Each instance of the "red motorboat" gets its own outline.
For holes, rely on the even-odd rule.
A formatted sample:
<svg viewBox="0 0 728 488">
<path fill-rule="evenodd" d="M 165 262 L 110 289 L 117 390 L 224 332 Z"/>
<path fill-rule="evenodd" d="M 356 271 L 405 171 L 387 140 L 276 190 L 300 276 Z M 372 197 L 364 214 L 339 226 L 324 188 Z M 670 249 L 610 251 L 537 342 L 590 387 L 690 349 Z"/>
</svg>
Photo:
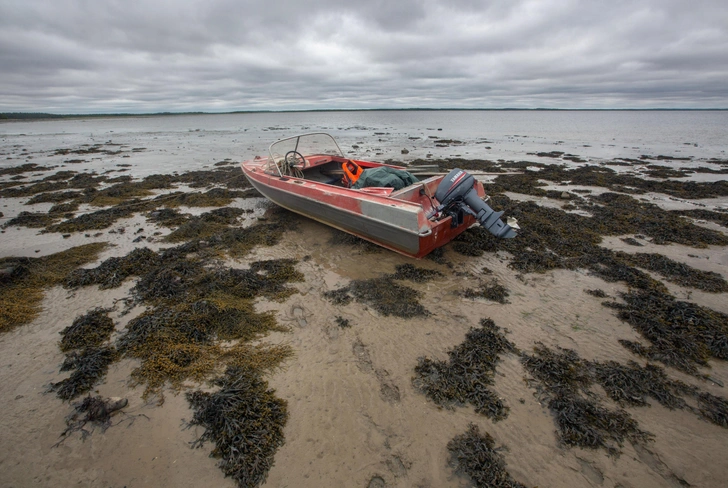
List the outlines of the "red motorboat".
<svg viewBox="0 0 728 488">
<path fill-rule="evenodd" d="M 511 238 L 515 236 L 515 222 L 506 225 L 500 218 L 503 212 L 496 212 L 484 202 L 485 193 L 482 184 L 464 170 L 456 169 L 445 175 L 438 175 L 419 180 L 406 171 L 406 167 L 346 158 L 333 137 L 325 133 L 311 133 L 280 140 L 270 146 L 269 155 L 242 162 L 241 167 L 246 177 L 257 190 L 271 201 L 287 209 L 405 255 L 420 258 L 449 242 L 477 221 L 498 237 Z M 362 186 L 362 181 L 382 181 L 372 176 L 385 174 L 388 186 Z M 395 184 L 389 185 L 389 175 L 393 175 Z M 397 184 L 397 176 L 403 176 L 401 184 Z"/>
</svg>

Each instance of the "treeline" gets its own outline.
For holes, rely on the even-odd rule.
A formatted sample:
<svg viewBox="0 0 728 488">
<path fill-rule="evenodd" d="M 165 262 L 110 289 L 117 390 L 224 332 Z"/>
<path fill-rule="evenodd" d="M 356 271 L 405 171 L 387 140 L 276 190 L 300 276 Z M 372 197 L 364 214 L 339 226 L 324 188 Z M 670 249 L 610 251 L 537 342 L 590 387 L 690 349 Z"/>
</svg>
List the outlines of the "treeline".
<svg viewBox="0 0 728 488">
<path fill-rule="evenodd" d="M 56 118 L 60 118 L 64 116 L 60 115 L 46 113 L 0 113 L 0 119 L 12 120 L 23 119 L 39 119 Z"/>
<path fill-rule="evenodd" d="M 39 113 L 0 113 L 0 120 L 19 120 L 42 119 L 76 118 L 93 118 L 116 117 L 130 117 L 181 115 L 195 115 L 204 114 L 204 112 L 186 112 L 182 113 L 178 112 L 161 112 L 159 113 L 137 114 L 130 113 L 88 114 L 61 114 Z"/>
</svg>

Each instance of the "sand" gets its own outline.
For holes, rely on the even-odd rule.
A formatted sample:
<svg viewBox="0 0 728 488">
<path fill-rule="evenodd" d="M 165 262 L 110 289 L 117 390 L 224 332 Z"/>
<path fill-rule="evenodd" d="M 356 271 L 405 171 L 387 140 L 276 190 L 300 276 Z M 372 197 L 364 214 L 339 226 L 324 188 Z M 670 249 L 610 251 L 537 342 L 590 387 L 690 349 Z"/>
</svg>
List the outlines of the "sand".
<svg viewBox="0 0 728 488">
<path fill-rule="evenodd" d="M 371 254 L 351 245 L 331 244 L 332 230 L 318 223 L 293 216 L 300 221 L 297 230 L 287 232 L 278 246 L 257 248 L 235 267 L 260 259 L 295 258 L 306 281 L 294 284 L 298 292 L 282 303 L 258 299 L 256 310 L 273 312 L 291 331 L 271 334 L 262 342 L 291 345 L 295 355 L 267 379 L 279 398 L 287 400 L 290 417 L 285 427 L 285 445 L 278 450 L 264 487 L 463 487 L 470 483 L 449 466 L 448 442 L 474 423 L 494 437 L 512 477 L 527 486 L 554 487 L 721 487 L 728 478 L 728 431 L 684 410 L 669 410 L 651 400 L 648 408 L 626 408 L 644 430 L 654 433 L 654 441 L 643 446 L 624 443 L 620 457 L 611 457 L 604 451 L 560 446 L 552 414 L 524 378 L 530 377 L 515 354 L 502 354 L 493 388 L 510 409 L 507 419 L 494 423 L 467 406 L 442 410 L 412 386 L 415 365 L 421 356 L 446 361 L 448 351 L 462 342 L 468 330 L 490 317 L 519 349 L 530 352 L 535 344 L 573 349 L 586 360 L 626 362 L 639 359 L 618 343 L 619 339 L 640 340 L 639 334 L 584 290 L 601 289 L 612 299 L 628 289 L 624 283 L 608 283 L 583 271 L 556 270 L 542 274 L 518 274 L 508 267 L 509 256 L 502 252 L 467 258 L 448 247 L 444 254 L 451 267 L 428 260 L 416 261 L 385 250 Z M 10 487 L 45 486 L 174 487 L 235 486 L 210 457 L 211 444 L 195 450 L 190 446 L 203 430 L 186 426 L 193 415 L 184 396 L 168 391 L 163 406 L 141 400 L 142 388 L 129 385 L 129 374 L 136 364 L 128 359 L 114 364 L 94 394 L 127 398 L 130 403 L 105 431 L 98 428 L 84 440 L 75 432 L 55 448 L 73 406 L 46 391 L 49 384 L 66 376 L 58 371 L 64 355 L 58 349 L 59 332 L 94 306 L 111 307 L 117 332 L 144 309 L 137 307 L 125 314 L 124 300 L 135 280 L 129 278 L 121 288 L 103 291 L 94 286 L 72 291 L 57 287 L 46 291 L 41 314 L 30 323 L 0 335 L 0 485 Z M 406 263 L 443 272 L 442 276 L 424 284 L 407 283 L 422 294 L 421 301 L 432 315 L 413 319 L 384 316 L 359 302 L 337 307 L 322 295 L 356 280 L 379 277 Z M 126 234 L 109 234 L 107 229 L 98 236 L 39 234 L 33 229 L 9 229 L 0 238 L 2 255 L 43 255 L 96 239 L 115 242 L 90 268 L 108 257 L 125 255 L 132 247 L 136 228 L 169 233 L 136 217 L 119 221 L 113 228 L 126 227 Z M 678 245 L 660 246 L 646 242 L 637 251 L 660 253 L 698 269 L 717 272 L 728 280 L 728 249 L 717 247 L 698 249 Z M 456 291 L 476 285 L 483 267 L 510 292 L 507 304 L 461 298 Z M 669 376 L 726 398 L 728 363 L 714 359 L 708 372 L 715 382 L 703 381 L 667 367 Z M 666 283 L 671 295 L 728 314 L 726 294 L 713 294 Z M 601 244 L 608 248 L 636 252 L 617 237 L 608 237 Z M 5 199 L 3 212 L 9 217 L 21 207 L 18 199 Z M 349 319 L 351 328 L 339 328 L 335 317 Z M 249 219 L 251 225 L 266 209 L 262 204 Z M 653 200 L 675 205 L 663 195 L 652 195 Z M 143 244 L 157 250 L 159 241 Z M 605 397 L 604 404 L 612 408 L 617 406 Z"/>
</svg>

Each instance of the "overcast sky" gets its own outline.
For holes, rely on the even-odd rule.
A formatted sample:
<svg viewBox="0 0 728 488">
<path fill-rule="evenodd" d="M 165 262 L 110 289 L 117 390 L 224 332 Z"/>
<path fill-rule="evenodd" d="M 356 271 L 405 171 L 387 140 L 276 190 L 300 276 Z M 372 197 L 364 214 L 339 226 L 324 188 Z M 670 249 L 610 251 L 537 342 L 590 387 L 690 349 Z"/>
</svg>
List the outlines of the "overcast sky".
<svg viewBox="0 0 728 488">
<path fill-rule="evenodd" d="M 0 0 L 0 112 L 102 113 L 121 112 L 275 110 L 369 108 L 728 108 L 728 0 L 494 0 L 289 0 Z"/>
</svg>

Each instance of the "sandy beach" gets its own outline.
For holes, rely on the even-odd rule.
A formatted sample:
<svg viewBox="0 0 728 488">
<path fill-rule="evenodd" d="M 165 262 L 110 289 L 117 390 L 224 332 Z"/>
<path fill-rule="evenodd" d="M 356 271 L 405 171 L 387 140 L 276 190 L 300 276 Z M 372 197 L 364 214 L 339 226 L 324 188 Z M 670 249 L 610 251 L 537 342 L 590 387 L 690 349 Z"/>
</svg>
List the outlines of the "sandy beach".
<svg viewBox="0 0 728 488">
<path fill-rule="evenodd" d="M 263 487 L 473 487 L 473 477 L 454 465 L 455 440 L 473 425 L 493 438 L 506 480 L 499 486 L 556 487 L 721 487 L 728 477 L 727 362 L 720 355 L 728 343 L 728 283 L 728 195 L 723 194 L 728 161 L 682 161 L 676 158 L 579 162 L 559 154 L 493 163 L 500 171 L 541 172 L 530 180 L 521 174 L 484 177 L 485 189 L 508 215 L 520 215 L 522 249 L 490 241 L 480 247 L 471 243 L 481 237 L 475 230 L 429 259 L 416 260 L 343 237 L 337 230 L 279 209 L 250 191 L 233 158 L 205 168 L 207 180 L 198 185 L 181 170 L 174 180 L 152 186 L 148 175 L 126 179 L 120 161 L 134 162 L 133 146 L 97 145 L 100 161 L 116 158 L 110 174 L 99 171 L 99 160 L 73 164 L 64 161 L 85 157 L 48 151 L 32 161 L 54 168 L 12 172 L 29 161 L 18 156 L 23 148 L 4 149 L 15 160 L 0 173 L 0 261 L 8 271 L 0 284 L 10 290 L 19 258 L 41 259 L 83 245 L 108 242 L 79 267 L 89 270 L 145 247 L 154 259 L 168 249 L 196 243 L 183 257 L 202 270 L 247 272 L 253 263 L 282 262 L 289 279 L 249 299 L 256 317 L 275 317 L 275 327 L 245 339 L 219 340 L 223 349 L 237 343 L 289 351 L 278 365 L 259 373 L 286 407 L 282 446 L 276 447 Z M 113 286 L 99 282 L 72 286 L 65 275 L 43 288 L 37 314 L 26 323 L 6 325 L 0 335 L 0 486 L 53 486 L 162 487 L 239 486 L 218 467 L 211 440 L 195 448 L 206 427 L 190 424 L 196 412 L 185 393 L 219 391 L 209 380 L 222 375 L 228 360 L 221 354 L 203 379 L 187 377 L 152 390 L 134 374 L 150 358 L 118 345 L 141 316 L 166 306 L 136 285 L 157 271 L 132 269 Z M 103 309 L 114 324 L 107 342 L 122 351 L 88 392 L 63 400 L 52 387 L 70 376 L 60 370 L 68 351 L 60 350 L 61 332 L 95 308 Z M 635 427 L 621 437 L 606 429 L 604 442 L 586 448 L 560 431 L 554 398 L 583 399 L 608 412 L 621 412 L 620 422 Z M 655 313 L 669 296 L 682 307 L 685 327 L 704 327 L 715 347 L 696 342 L 697 356 L 688 356 L 678 342 L 659 350 L 662 339 L 638 329 L 642 293 L 653 293 Z M 648 392 L 617 399 L 600 379 L 600 368 L 615 363 L 644 373 L 651 364 L 664 374 L 663 385 L 678 405 L 671 408 Z M 423 384 L 436 385 L 444 376 L 429 376 L 417 364 L 441 368 L 478 391 L 487 390 L 506 407 L 501 416 L 479 413 L 473 401 L 439 401 L 426 393 Z M 385 310 L 350 286 L 378 280 L 409 290 L 426 313 L 411 314 Z M 106 427 L 89 423 L 62 436 L 77 403 L 88 395 L 128 399 Z M 493 353 L 493 371 L 480 363 L 456 366 L 453 351 L 468 347 L 474 330 L 496 337 L 504 346 Z M 543 351 L 574 360 L 570 373 L 581 375 L 572 386 L 568 377 L 541 377 L 532 364 L 550 359 Z M 273 227 L 245 248 L 218 247 L 214 237 L 235 228 L 249 230 Z M 74 186 L 12 194 L 40 183 L 69 182 L 79 174 L 107 179 L 87 184 L 96 194 Z M 119 209 L 94 228 L 53 228 L 104 208 Z M 215 229 L 169 238 L 191 221 L 209 224 L 215 217 Z M 79 191 L 65 199 L 28 204 L 37 194 Z M 629 258 L 637 254 L 665 256 L 661 269 Z M 169 226 L 158 211 L 170 208 L 184 219 Z M 621 175 L 655 183 L 653 188 L 636 188 L 634 181 L 609 179 Z M 579 178 L 556 177 L 556 168 L 580 170 Z M 149 184 L 114 193 L 103 190 L 142 181 Z M 25 210 L 51 218 L 42 220 L 17 220 Z M 75 201 L 80 205 L 54 214 L 53 204 Z M 588 218 L 603 220 L 602 231 L 581 225 Z M 405 269 L 427 277 L 421 280 L 396 277 Z M 457 164 L 474 171 L 481 162 L 464 159 Z M 621 275 L 610 274 L 606 261 L 618 263 Z M 497 287 L 506 293 L 499 300 L 490 295 Z M 221 208 L 238 209 L 223 215 L 210 213 Z M 336 292 L 349 293 L 347 301 L 334 299 Z M 86 146 L 73 144 L 62 147 L 77 152 Z M 685 363 L 666 362 L 671 353 Z M 613 214 L 599 214 L 600 209 L 621 209 Z M 190 195 L 208 195 L 196 204 Z M 718 410 L 704 406 L 711 397 Z M 677 187 L 692 179 L 698 186 Z M 616 196 L 630 199 L 624 208 Z M 119 210 L 132 200 L 136 208 Z M 482 377 L 467 377 L 482 368 Z"/>
</svg>

